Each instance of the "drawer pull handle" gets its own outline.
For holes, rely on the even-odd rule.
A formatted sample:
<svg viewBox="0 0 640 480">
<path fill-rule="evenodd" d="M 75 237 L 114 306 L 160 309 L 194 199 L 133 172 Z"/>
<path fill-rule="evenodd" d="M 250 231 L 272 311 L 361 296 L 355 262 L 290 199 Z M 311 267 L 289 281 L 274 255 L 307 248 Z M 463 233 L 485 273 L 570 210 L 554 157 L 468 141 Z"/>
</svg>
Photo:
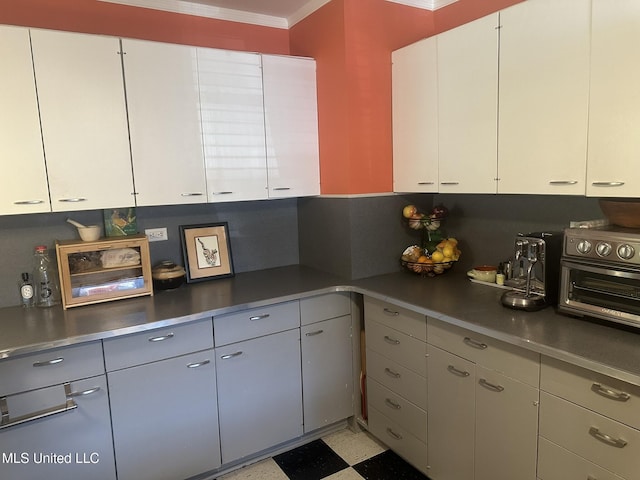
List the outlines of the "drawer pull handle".
<svg viewBox="0 0 640 480">
<path fill-rule="evenodd" d="M 502 386 L 493 384 L 489 382 L 483 378 L 479 379 L 479 384 L 488 389 L 495 392 L 500 392 L 504 391 L 504 387 Z"/>
<path fill-rule="evenodd" d="M 271 315 L 267 313 L 263 314 L 262 314 L 250 317 L 249 320 L 251 321 L 255 321 L 267 318 Z"/>
<path fill-rule="evenodd" d="M 187 368 L 197 368 L 201 367 L 210 363 L 210 360 L 207 359 L 199 362 L 195 362 L 187 364 Z"/>
<path fill-rule="evenodd" d="M 389 426 L 386 430 L 387 434 L 396 440 L 402 440 L 403 437 L 399 434 L 395 433 Z"/>
<path fill-rule="evenodd" d="M 622 439 L 611 437 L 611 436 L 601 432 L 598 428 L 592 426 L 589 430 L 589 434 L 598 440 L 608 445 L 618 448 L 624 448 L 628 442 Z"/>
<path fill-rule="evenodd" d="M 383 311 L 386 314 L 392 316 L 398 316 L 400 312 L 392 310 L 388 308 L 384 308 Z"/>
<path fill-rule="evenodd" d="M 232 191 L 223 191 L 219 192 L 213 192 L 213 195 L 229 195 L 235 193 Z"/>
<path fill-rule="evenodd" d="M 444 182 L 440 182 L 441 185 L 459 185 L 459 182 L 457 181 L 446 181 Z"/>
<path fill-rule="evenodd" d="M 275 191 L 286 191 L 291 190 L 291 187 L 276 187 L 272 189 Z"/>
<path fill-rule="evenodd" d="M 435 182 L 429 181 L 420 181 L 422 182 L 417 182 L 418 185 L 434 185 Z"/>
<path fill-rule="evenodd" d="M 221 358 L 222 359 L 224 360 L 229 359 L 242 355 L 243 351 L 239 351 L 234 353 L 222 355 Z"/>
<path fill-rule="evenodd" d="M 394 378 L 399 378 L 401 377 L 400 373 L 395 372 L 388 368 L 384 368 L 386 369 L 384 370 L 387 375 Z"/>
<path fill-rule="evenodd" d="M 41 204 L 45 202 L 42 200 L 24 200 L 22 201 L 17 201 L 13 202 L 15 206 L 16 205 L 32 205 Z"/>
<path fill-rule="evenodd" d="M 617 181 L 595 181 L 597 182 L 592 182 L 592 185 L 598 187 L 614 187 L 623 186 L 625 182 Z"/>
<path fill-rule="evenodd" d="M 7 397 L 0 397 L 0 410 L 1 416 L 0 425 L 0 429 L 8 428 L 17 425 L 31 421 L 66 412 L 77 408 L 77 405 L 73 399 L 73 394 L 69 383 L 63 384 L 66 400 L 64 404 L 47 409 L 38 411 L 30 414 L 11 419 L 8 408 Z"/>
<path fill-rule="evenodd" d="M 322 329 L 317 331 L 312 332 L 308 332 L 304 335 L 308 337 L 318 335 L 323 333 L 323 331 Z"/>
<path fill-rule="evenodd" d="M 168 340 L 174 337 L 174 333 L 168 333 L 168 334 L 162 336 L 152 337 L 151 337 L 147 340 L 150 342 L 159 342 L 163 341 Z"/>
<path fill-rule="evenodd" d="M 183 197 L 188 197 L 201 196 L 204 194 L 200 192 L 186 192 L 179 194 Z"/>
<path fill-rule="evenodd" d="M 447 370 L 451 373 L 460 377 L 466 377 L 470 376 L 470 373 L 466 371 L 460 370 L 453 366 L 454 365 L 448 365 Z"/>
<path fill-rule="evenodd" d="M 392 400 L 388 398 L 386 399 L 385 400 L 385 404 L 391 408 L 396 410 L 400 410 L 401 408 L 402 407 L 398 404 L 392 401 Z"/>
<path fill-rule="evenodd" d="M 41 367 L 53 365 L 58 364 L 64 361 L 64 357 L 59 357 L 57 358 L 45 361 L 38 361 L 34 363 L 33 364 L 34 367 Z"/>
<path fill-rule="evenodd" d="M 95 386 L 95 387 L 82 391 L 76 392 L 72 392 L 68 395 L 71 397 L 87 396 L 97 392 L 101 390 L 99 386 Z"/>
<path fill-rule="evenodd" d="M 576 180 L 552 180 L 548 182 L 550 183 L 548 184 L 558 186 L 567 185 L 575 185 L 579 182 Z"/>
<path fill-rule="evenodd" d="M 63 198 L 58 200 L 59 202 L 72 203 L 77 203 L 87 201 L 87 199 L 82 197 L 75 197 L 73 198 Z"/>
<path fill-rule="evenodd" d="M 399 345 L 400 343 L 400 341 L 386 335 L 385 334 L 384 339 L 385 341 L 390 344 L 395 345 Z"/>
<path fill-rule="evenodd" d="M 469 337 L 464 337 L 463 341 L 467 345 L 477 349 L 483 350 L 488 348 L 488 345 L 484 343 L 474 340 Z"/>
<path fill-rule="evenodd" d="M 593 383 L 591 390 L 600 395 L 604 397 L 615 401 L 624 402 L 628 401 L 632 397 L 628 393 L 624 392 L 617 392 L 608 388 L 604 387 L 598 383 Z"/>
</svg>

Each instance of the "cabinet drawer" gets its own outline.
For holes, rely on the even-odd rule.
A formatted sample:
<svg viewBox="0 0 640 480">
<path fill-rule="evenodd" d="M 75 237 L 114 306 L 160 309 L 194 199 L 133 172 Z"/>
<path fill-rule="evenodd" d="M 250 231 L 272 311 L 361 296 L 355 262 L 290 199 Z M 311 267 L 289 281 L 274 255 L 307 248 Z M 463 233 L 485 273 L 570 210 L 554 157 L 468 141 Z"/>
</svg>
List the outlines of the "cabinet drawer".
<svg viewBox="0 0 640 480">
<path fill-rule="evenodd" d="M 640 431 L 634 429 L 567 401 L 541 391 L 540 424 L 540 436 L 545 438 L 590 461 L 612 472 L 629 479 L 636 478 L 640 468 Z"/>
<path fill-rule="evenodd" d="M 534 352 L 523 349 L 462 328 L 429 318 L 428 323 L 428 339 L 431 344 L 474 362 L 536 387 L 539 385 L 540 355 Z"/>
<path fill-rule="evenodd" d="M 161 328 L 116 338 L 103 340 L 107 372 L 160 360 L 202 350 L 213 348 L 213 330 L 211 318 L 207 318 L 192 323 Z"/>
<path fill-rule="evenodd" d="M 427 333 L 425 316 L 401 307 L 369 297 L 364 297 L 365 318 L 368 320 L 374 320 L 422 341 L 426 343 L 426 337 Z"/>
<path fill-rule="evenodd" d="M 367 348 L 379 353 L 399 364 L 414 371 L 425 378 L 426 375 L 426 343 L 425 343 L 399 331 L 390 328 L 377 322 L 367 320 L 365 331 Z"/>
<path fill-rule="evenodd" d="M 399 455 L 405 459 L 420 471 L 426 474 L 426 468 L 427 448 L 426 444 L 422 442 L 383 414 L 375 408 L 369 408 L 368 425 L 370 432 Z"/>
<path fill-rule="evenodd" d="M 351 313 L 351 302 L 350 293 L 346 292 L 337 292 L 306 298 L 300 300 L 300 307 L 301 325 L 308 325 L 320 321 L 347 315 Z"/>
<path fill-rule="evenodd" d="M 543 357 L 541 368 L 541 389 L 631 426 L 640 430 L 640 387 L 579 367 L 547 357 Z"/>
<path fill-rule="evenodd" d="M 623 480 L 622 478 L 567 450 L 541 437 L 539 440 L 538 453 L 538 479 L 543 480 Z"/>
<path fill-rule="evenodd" d="M 368 378 L 374 379 L 392 391 L 402 396 L 426 411 L 427 401 L 427 382 L 425 378 L 372 350 L 367 349 L 367 374 Z"/>
<path fill-rule="evenodd" d="M 104 373 L 104 365 L 101 342 L 88 343 L 53 349 L 0 361 L 0 395 L 4 396 L 16 393 L 102 374 Z"/>
<path fill-rule="evenodd" d="M 375 408 L 421 441 L 426 444 L 426 433 L 427 421 L 426 412 L 401 396 L 386 388 L 373 379 L 369 378 L 367 382 L 367 395 L 369 406 Z"/>
<path fill-rule="evenodd" d="M 257 308 L 249 309 L 229 314 L 214 316 L 214 331 L 216 347 L 287 330 L 300 327 L 300 309 L 298 300 Z"/>
</svg>

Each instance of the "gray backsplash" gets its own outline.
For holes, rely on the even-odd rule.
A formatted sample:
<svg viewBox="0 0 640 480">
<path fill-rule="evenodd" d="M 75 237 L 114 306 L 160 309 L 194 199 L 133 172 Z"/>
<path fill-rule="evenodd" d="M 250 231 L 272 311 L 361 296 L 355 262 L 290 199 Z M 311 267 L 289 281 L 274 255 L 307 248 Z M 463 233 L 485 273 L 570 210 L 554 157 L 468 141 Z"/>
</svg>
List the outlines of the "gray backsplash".
<svg viewBox="0 0 640 480">
<path fill-rule="evenodd" d="M 301 263 L 351 280 L 400 270 L 399 257 L 406 246 L 419 242 L 420 235 L 408 228 L 401 215 L 402 208 L 409 203 L 415 204 L 426 213 L 436 204 L 442 203 L 451 211 L 443 226 L 444 232 L 459 239 L 462 256 L 452 271 L 463 272 L 475 265 L 502 261 L 512 253 L 513 238 L 519 232 L 562 230 L 572 220 L 603 218 L 596 199 L 580 197 L 516 195 L 411 194 L 362 197 L 323 197 L 181 206 L 139 207 L 137 211 L 139 229 L 167 227 L 169 240 L 150 243 L 152 265 L 166 259 L 183 265 L 178 226 L 228 221 L 234 266 L 237 273 Z M 69 217 L 86 224 L 102 224 L 102 211 L 77 212 L 8 216 L 0 216 L 0 249 L 3 269 L 0 275 L 0 307 L 20 304 L 17 285 L 21 272 L 31 270 L 33 247 L 44 243 L 53 248 L 55 240 L 77 238 L 76 229 L 64 221 Z"/>
</svg>

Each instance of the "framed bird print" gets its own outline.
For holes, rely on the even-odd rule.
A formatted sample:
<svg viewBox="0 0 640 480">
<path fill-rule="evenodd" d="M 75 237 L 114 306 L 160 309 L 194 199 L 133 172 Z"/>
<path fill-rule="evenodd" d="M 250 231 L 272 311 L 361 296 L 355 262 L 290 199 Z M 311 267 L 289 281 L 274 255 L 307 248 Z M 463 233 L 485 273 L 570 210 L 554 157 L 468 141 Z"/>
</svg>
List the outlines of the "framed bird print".
<svg viewBox="0 0 640 480">
<path fill-rule="evenodd" d="M 227 222 L 179 226 L 187 281 L 189 283 L 218 278 L 229 277 L 234 275 L 232 256 Z"/>
</svg>

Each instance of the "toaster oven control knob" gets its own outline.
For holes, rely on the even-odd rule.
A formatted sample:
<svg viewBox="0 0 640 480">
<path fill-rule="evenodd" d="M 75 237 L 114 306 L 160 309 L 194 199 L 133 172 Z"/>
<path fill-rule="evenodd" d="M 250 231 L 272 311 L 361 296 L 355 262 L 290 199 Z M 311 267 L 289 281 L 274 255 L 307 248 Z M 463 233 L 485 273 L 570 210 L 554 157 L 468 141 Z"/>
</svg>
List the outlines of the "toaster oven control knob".
<svg viewBox="0 0 640 480">
<path fill-rule="evenodd" d="M 632 259 L 635 253 L 635 249 L 630 245 L 626 244 L 623 244 L 618 247 L 617 252 L 618 255 L 621 259 L 626 260 Z"/>
<path fill-rule="evenodd" d="M 591 251 L 592 247 L 592 243 L 587 240 L 581 240 L 576 244 L 576 249 L 579 253 L 583 254 L 587 254 Z"/>
<path fill-rule="evenodd" d="M 606 242 L 599 242 L 596 247 L 596 252 L 600 257 L 604 257 L 608 256 L 611 252 L 612 250 L 612 245 Z"/>
</svg>

